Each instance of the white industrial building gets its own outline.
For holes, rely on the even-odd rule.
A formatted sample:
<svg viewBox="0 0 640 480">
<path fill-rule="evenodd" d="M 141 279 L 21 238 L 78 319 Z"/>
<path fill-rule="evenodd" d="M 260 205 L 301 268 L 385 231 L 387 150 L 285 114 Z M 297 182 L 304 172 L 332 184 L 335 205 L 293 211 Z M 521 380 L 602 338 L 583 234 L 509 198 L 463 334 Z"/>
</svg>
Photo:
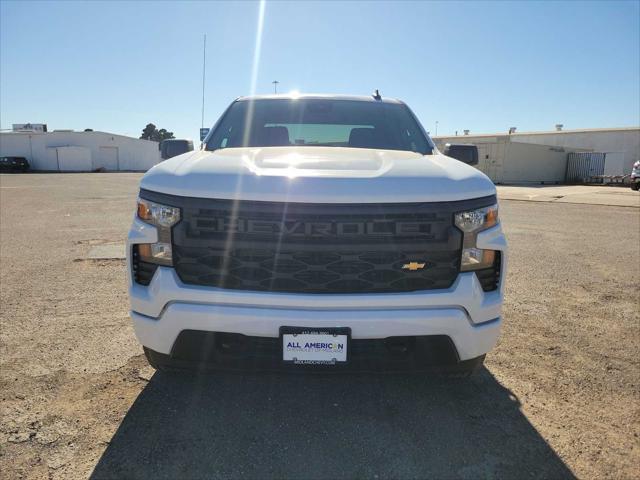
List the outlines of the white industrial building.
<svg viewBox="0 0 640 480">
<path fill-rule="evenodd" d="M 640 127 L 624 128 L 567 130 L 561 130 L 542 132 L 521 132 L 503 133 L 433 137 L 441 151 L 446 143 L 467 143 L 477 145 L 479 152 L 479 161 L 478 168 L 489 176 L 496 183 L 517 183 L 524 182 L 547 183 L 562 183 L 566 181 L 575 181 L 577 175 L 583 178 L 596 177 L 621 177 L 629 174 L 634 162 L 640 160 Z M 587 152 L 593 155 L 581 154 L 577 156 L 577 152 Z M 573 176 L 569 179 L 568 172 L 572 172 Z"/>
<path fill-rule="evenodd" d="M 159 146 L 157 142 L 97 131 L 58 131 L 48 132 L 26 131 L 0 133 L 0 156 L 14 156 L 27 158 L 32 170 L 49 171 L 145 171 L 161 161 Z"/>
</svg>

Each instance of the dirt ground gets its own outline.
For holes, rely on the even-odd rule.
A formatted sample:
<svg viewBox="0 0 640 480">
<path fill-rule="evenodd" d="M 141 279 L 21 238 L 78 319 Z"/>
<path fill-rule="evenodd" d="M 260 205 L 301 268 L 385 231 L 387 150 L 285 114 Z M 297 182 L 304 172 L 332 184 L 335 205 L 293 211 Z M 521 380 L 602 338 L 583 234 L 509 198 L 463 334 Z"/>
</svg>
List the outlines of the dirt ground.
<svg viewBox="0 0 640 480">
<path fill-rule="evenodd" d="M 479 374 L 464 381 L 418 376 L 331 376 L 232 374 L 196 375 L 162 375 L 148 368 L 129 322 L 124 260 L 87 260 L 93 246 L 123 243 L 134 207 L 139 174 L 0 175 L 0 478 L 375 478 L 639 478 L 640 470 L 640 209 L 632 207 L 502 200 L 501 215 L 511 248 L 502 338 Z"/>
</svg>

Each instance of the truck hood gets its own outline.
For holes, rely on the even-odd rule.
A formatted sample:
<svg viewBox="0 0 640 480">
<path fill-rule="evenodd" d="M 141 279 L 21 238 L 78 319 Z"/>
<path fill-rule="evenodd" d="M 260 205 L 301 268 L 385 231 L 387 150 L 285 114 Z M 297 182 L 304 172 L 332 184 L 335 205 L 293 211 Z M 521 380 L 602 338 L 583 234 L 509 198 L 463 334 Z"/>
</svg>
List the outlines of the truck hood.
<svg viewBox="0 0 640 480">
<path fill-rule="evenodd" d="M 495 195 L 496 191 L 492 181 L 477 169 L 439 153 L 424 156 L 414 152 L 333 147 L 306 147 L 227 148 L 212 152 L 204 151 L 189 152 L 160 163 L 148 171 L 141 180 L 141 189 L 188 197 L 308 203 L 388 203 L 453 201 Z"/>
</svg>

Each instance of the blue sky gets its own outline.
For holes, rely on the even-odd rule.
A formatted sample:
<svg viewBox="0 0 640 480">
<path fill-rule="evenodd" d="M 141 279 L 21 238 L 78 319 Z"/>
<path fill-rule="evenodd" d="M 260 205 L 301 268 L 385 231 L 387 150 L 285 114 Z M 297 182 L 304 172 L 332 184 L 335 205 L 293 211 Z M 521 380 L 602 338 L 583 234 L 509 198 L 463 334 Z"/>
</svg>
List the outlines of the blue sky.
<svg viewBox="0 0 640 480">
<path fill-rule="evenodd" d="M 432 135 L 438 120 L 438 133 L 447 134 L 468 129 L 475 133 L 501 131 L 517 125 L 519 131 L 553 129 L 554 124 L 563 123 L 566 129 L 640 125 L 640 2 L 342 2 L 266 2 L 259 60 L 255 75 L 256 93 L 270 93 L 273 79 L 280 80 L 279 91 L 368 94 L 378 87 L 382 94 L 406 100 Z M 235 97 L 251 93 L 259 4 L 251 2 L 33 2 L 0 1 L 0 122 L 3 130 L 15 123 L 48 123 L 50 129 L 92 129 L 137 136 L 149 121 L 181 137 L 197 138 L 201 115 L 202 35 L 207 33 L 207 68 L 205 125 L 210 126 Z"/>
</svg>

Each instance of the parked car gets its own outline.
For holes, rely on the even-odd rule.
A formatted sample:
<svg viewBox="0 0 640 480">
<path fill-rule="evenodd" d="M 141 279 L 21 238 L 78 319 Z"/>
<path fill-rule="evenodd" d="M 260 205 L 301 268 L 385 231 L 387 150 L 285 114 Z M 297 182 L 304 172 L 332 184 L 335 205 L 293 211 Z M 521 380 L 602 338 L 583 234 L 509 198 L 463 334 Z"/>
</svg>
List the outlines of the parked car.
<svg viewBox="0 0 640 480">
<path fill-rule="evenodd" d="M 638 161 L 634 163 L 631 174 L 631 189 L 636 191 L 640 189 L 640 161 Z"/>
<path fill-rule="evenodd" d="M 7 172 L 27 172 L 30 168 L 29 162 L 23 157 L 0 157 L 0 171 Z"/>
<path fill-rule="evenodd" d="M 127 242 L 128 281 L 134 329 L 151 365 L 160 369 L 187 368 L 247 368 L 263 370 L 378 371 L 441 371 L 463 376 L 479 368 L 499 337 L 507 249 L 499 218 L 495 186 L 486 175 L 466 163 L 477 163 L 477 148 L 472 145 L 448 145 L 449 157 L 440 153 L 410 109 L 401 101 L 379 97 L 323 96 L 275 96 L 244 97 L 233 102 L 209 133 L 202 150 L 183 154 L 152 167 L 141 180 L 137 209 Z"/>
</svg>

